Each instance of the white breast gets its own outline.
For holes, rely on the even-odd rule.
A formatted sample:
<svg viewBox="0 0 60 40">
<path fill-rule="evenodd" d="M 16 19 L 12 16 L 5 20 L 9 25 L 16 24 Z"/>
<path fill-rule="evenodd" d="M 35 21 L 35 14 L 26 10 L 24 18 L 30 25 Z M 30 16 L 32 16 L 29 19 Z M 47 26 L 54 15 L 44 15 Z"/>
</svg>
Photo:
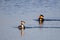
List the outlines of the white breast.
<svg viewBox="0 0 60 40">
<path fill-rule="evenodd" d="M 24 25 L 22 25 L 22 28 L 24 28 Z"/>
</svg>

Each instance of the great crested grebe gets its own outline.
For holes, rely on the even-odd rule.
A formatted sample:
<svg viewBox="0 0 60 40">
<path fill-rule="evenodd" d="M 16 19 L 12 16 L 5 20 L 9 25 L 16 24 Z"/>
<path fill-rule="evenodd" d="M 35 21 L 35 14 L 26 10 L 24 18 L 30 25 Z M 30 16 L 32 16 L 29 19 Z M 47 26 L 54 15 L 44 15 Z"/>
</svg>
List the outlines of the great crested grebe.
<svg viewBox="0 0 60 40">
<path fill-rule="evenodd" d="M 39 17 L 39 24 L 43 24 L 44 18 L 43 14 L 42 16 L 41 14 Z"/>
<path fill-rule="evenodd" d="M 24 23 L 25 25 L 25 21 L 21 21 L 20 25 L 18 26 L 19 30 L 24 30 L 25 28 Z"/>
</svg>

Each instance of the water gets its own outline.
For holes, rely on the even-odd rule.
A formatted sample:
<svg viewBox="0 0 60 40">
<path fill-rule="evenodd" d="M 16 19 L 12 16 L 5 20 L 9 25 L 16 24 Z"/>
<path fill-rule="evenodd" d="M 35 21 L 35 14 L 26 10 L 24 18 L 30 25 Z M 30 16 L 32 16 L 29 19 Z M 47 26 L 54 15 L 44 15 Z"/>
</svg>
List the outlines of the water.
<svg viewBox="0 0 60 40">
<path fill-rule="evenodd" d="M 43 14 L 45 19 L 60 19 L 60 0 L 47 0 L 49 1 L 45 0 L 7 0 L 9 1 L 5 0 L 0 0 L 0 40 L 60 40 L 60 28 L 33 28 L 24 30 L 24 34 L 25 35 L 21 36 L 21 31 L 18 29 L 13 27 L 18 27 L 20 25 L 20 21 L 23 20 L 27 23 L 24 24 L 26 25 L 24 26 L 31 27 L 39 26 L 38 22 L 33 20 L 33 19 L 37 19 L 41 13 L 42 14 Z M 43 26 L 44 27 L 60 27 L 60 21 L 44 21 Z"/>
</svg>

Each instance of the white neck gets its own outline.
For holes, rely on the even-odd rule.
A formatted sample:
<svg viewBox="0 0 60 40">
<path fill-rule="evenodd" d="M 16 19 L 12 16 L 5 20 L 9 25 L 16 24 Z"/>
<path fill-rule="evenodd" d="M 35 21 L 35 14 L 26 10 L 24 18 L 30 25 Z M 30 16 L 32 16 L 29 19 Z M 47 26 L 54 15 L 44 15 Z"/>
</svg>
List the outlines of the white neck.
<svg viewBox="0 0 60 40">
<path fill-rule="evenodd" d="M 22 29 L 24 26 L 25 25 L 22 25 Z"/>
</svg>

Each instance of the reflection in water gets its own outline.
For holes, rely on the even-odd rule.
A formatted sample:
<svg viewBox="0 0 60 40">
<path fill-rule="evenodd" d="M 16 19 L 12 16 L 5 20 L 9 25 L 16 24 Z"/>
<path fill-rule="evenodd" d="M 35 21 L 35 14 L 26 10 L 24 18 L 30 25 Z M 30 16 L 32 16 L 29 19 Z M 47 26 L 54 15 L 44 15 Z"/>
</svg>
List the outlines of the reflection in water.
<svg viewBox="0 0 60 40">
<path fill-rule="evenodd" d="M 39 24 L 41 28 L 43 24 L 43 21 L 39 21 Z"/>
<path fill-rule="evenodd" d="M 24 36 L 24 30 L 22 28 L 21 32 L 21 36 Z"/>
</svg>

